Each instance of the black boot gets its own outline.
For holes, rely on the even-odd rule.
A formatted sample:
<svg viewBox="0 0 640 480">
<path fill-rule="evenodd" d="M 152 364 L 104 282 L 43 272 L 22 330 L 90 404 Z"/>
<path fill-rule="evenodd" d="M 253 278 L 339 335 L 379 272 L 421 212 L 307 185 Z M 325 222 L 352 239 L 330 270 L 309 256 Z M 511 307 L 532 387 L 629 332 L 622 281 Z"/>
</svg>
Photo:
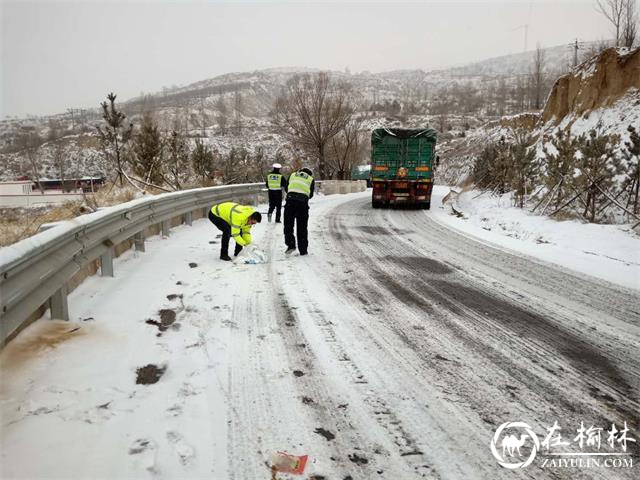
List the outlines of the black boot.
<svg viewBox="0 0 640 480">
<path fill-rule="evenodd" d="M 221 260 L 226 261 L 230 261 L 232 260 L 231 257 L 230 258 L 228 254 L 222 254 L 220 257 Z"/>
</svg>

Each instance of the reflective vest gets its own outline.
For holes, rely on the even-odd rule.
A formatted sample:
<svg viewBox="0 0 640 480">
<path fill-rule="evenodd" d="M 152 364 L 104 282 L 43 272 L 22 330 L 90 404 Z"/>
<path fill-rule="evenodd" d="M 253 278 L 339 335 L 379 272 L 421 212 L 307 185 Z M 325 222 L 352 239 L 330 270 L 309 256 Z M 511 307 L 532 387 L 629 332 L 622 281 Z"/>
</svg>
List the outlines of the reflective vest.
<svg viewBox="0 0 640 480">
<path fill-rule="evenodd" d="M 313 181 L 313 177 L 304 172 L 295 172 L 289 177 L 288 193 L 300 193 L 305 195 L 309 197 L 311 193 L 311 185 Z"/>
<path fill-rule="evenodd" d="M 222 219 L 231 226 L 231 235 L 234 239 L 236 243 L 242 246 L 246 246 L 250 244 L 252 240 L 250 232 L 251 226 L 247 224 L 248 219 L 255 211 L 252 207 L 242 205 L 232 202 L 227 202 L 212 206 L 211 211 L 214 215 Z"/>
<path fill-rule="evenodd" d="M 281 188 L 281 183 L 282 175 L 277 173 L 270 173 L 267 177 L 267 181 L 268 189 L 271 190 L 280 190 Z"/>
</svg>

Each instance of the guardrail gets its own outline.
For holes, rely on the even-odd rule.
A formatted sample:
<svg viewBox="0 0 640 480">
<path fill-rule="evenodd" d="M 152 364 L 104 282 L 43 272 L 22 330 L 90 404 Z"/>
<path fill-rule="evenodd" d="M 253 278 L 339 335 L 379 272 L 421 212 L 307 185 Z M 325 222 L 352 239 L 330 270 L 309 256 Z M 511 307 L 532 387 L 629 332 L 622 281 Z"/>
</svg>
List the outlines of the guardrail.
<svg viewBox="0 0 640 480">
<path fill-rule="evenodd" d="M 264 184 L 242 184 L 228 186 L 204 188 L 170 193 L 135 200 L 63 222 L 52 228 L 0 250 L 0 347 L 27 325 L 39 317 L 50 306 L 52 318 L 69 320 L 67 296 L 72 278 L 88 265 L 99 259 L 101 274 L 105 276 L 113 276 L 113 259 L 116 254 L 116 248 L 124 242 L 133 241 L 136 250 L 144 251 L 145 231 L 158 224 L 163 235 L 168 235 L 174 219 L 179 218 L 181 223 L 191 225 L 195 214 L 205 216 L 211 205 L 221 201 L 238 200 L 247 200 L 242 197 L 253 196 L 253 201 L 257 204 L 257 196 L 264 191 Z"/>
<path fill-rule="evenodd" d="M 353 193 L 362 192 L 367 189 L 367 184 L 365 180 L 357 180 L 353 181 L 349 180 L 323 180 L 319 189 L 324 195 Z"/>
</svg>

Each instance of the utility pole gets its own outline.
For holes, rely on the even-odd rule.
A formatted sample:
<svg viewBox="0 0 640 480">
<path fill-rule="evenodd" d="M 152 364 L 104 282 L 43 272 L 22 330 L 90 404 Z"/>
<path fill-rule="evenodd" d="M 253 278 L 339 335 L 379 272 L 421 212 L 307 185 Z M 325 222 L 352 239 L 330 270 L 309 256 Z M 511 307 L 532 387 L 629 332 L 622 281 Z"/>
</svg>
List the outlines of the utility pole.
<svg viewBox="0 0 640 480">
<path fill-rule="evenodd" d="M 579 42 L 577 38 L 576 37 L 575 41 L 568 45 L 573 51 L 573 67 L 575 68 L 578 64 L 578 50 L 582 48 L 583 46 L 583 42 Z"/>
<path fill-rule="evenodd" d="M 524 52 L 526 52 L 528 47 L 528 32 L 529 24 L 525 24 L 514 28 L 512 31 L 523 29 L 524 31 Z"/>
</svg>

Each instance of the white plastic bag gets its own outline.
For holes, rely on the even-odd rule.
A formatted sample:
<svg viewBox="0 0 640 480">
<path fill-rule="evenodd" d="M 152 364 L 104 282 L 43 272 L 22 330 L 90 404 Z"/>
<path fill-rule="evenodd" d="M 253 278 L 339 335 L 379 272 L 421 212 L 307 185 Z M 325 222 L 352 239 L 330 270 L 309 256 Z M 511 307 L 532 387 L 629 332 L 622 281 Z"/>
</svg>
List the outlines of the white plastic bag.
<svg viewBox="0 0 640 480">
<path fill-rule="evenodd" d="M 253 246 L 248 249 L 247 257 L 244 261 L 245 264 L 263 264 L 268 262 L 268 258 L 266 253 L 262 250 L 257 247 Z"/>
</svg>

